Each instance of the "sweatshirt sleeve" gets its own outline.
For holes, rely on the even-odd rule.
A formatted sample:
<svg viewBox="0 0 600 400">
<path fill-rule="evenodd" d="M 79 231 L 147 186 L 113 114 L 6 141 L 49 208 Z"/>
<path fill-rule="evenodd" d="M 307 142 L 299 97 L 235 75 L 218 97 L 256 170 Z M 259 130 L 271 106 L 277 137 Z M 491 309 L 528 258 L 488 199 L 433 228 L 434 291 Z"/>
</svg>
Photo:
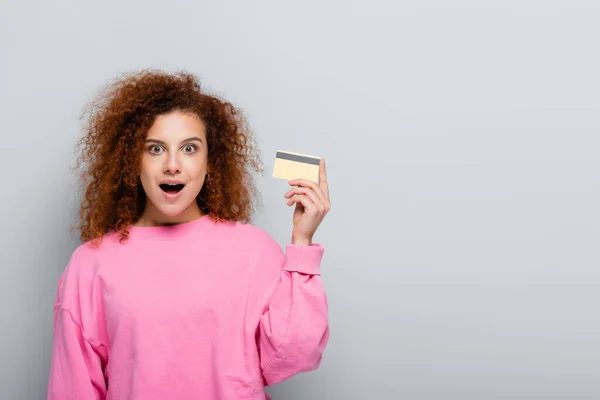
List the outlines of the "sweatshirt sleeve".
<svg viewBox="0 0 600 400">
<path fill-rule="evenodd" d="M 93 344 L 83 336 L 80 326 L 71 313 L 57 305 L 54 309 L 54 335 L 52 347 L 52 358 L 50 368 L 48 392 L 48 400 L 103 400 L 106 396 L 106 384 L 104 379 L 102 357 L 103 348 Z"/>
<path fill-rule="evenodd" d="M 267 281 L 272 286 L 264 292 L 272 294 L 266 303 L 259 322 L 257 341 L 263 378 L 266 385 L 274 385 L 300 372 L 307 372 L 318 368 L 321 362 L 322 355 L 329 338 L 328 311 L 327 301 L 320 275 L 320 264 L 325 249 L 319 244 L 304 246 L 287 244 L 285 256 L 277 243 L 273 240 L 267 250 L 263 252 L 258 267 L 268 275 Z"/>
<path fill-rule="evenodd" d="M 60 278 L 53 310 L 54 315 L 52 350 L 48 383 L 47 400 L 105 400 L 107 393 L 107 385 L 104 373 L 108 355 L 102 328 L 102 314 L 97 295 L 101 290 L 95 275 L 95 265 L 85 248 L 80 247 L 74 253 Z"/>
</svg>

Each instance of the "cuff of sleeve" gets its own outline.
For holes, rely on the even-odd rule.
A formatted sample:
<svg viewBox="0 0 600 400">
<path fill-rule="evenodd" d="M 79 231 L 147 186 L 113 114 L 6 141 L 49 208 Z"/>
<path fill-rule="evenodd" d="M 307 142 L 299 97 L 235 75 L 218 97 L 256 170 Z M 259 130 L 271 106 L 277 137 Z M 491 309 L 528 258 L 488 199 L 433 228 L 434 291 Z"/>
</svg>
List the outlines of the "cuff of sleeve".
<svg viewBox="0 0 600 400">
<path fill-rule="evenodd" d="M 289 244 L 286 245 L 286 253 L 287 261 L 284 270 L 292 272 L 297 272 L 312 275 L 320 275 L 320 265 L 324 252 L 324 247 L 320 244 L 314 243 L 308 246 Z"/>
</svg>

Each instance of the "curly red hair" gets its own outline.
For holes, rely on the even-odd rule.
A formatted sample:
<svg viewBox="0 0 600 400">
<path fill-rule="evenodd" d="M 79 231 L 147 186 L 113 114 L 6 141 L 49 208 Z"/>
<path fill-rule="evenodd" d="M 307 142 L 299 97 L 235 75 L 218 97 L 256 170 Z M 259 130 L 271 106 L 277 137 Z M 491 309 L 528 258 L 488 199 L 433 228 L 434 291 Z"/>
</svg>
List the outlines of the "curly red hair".
<svg viewBox="0 0 600 400">
<path fill-rule="evenodd" d="M 253 137 L 242 111 L 217 96 L 205 93 L 196 77 L 186 72 L 168 73 L 156 70 L 144 70 L 124 74 L 106 86 L 84 109 L 83 115 L 85 131 L 77 146 L 81 151 L 76 167 L 80 172 L 83 193 L 79 213 L 80 238 L 83 242 L 101 238 L 110 231 L 119 232 L 121 242 L 129 237 L 128 227 L 140 217 L 144 209 L 146 198 L 139 178 L 142 152 L 145 138 L 156 117 L 174 111 L 179 111 L 197 115 L 205 123 L 210 175 L 196 199 L 202 212 L 218 220 L 249 222 L 257 197 L 252 171 L 262 172 L 261 160 Z"/>
</svg>

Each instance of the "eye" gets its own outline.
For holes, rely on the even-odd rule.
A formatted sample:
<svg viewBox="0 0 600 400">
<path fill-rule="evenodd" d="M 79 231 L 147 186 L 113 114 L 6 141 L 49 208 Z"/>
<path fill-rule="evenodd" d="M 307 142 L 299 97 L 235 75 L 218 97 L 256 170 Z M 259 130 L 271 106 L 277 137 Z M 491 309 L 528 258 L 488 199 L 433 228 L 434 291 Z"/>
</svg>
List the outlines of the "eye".
<svg viewBox="0 0 600 400">
<path fill-rule="evenodd" d="M 196 146 L 192 144 L 188 144 L 184 146 L 184 151 L 190 153 L 190 152 L 194 152 L 196 150 Z"/>
<path fill-rule="evenodd" d="M 159 154 L 162 149 L 160 146 L 154 144 L 150 146 L 149 145 L 148 150 L 153 154 Z"/>
</svg>

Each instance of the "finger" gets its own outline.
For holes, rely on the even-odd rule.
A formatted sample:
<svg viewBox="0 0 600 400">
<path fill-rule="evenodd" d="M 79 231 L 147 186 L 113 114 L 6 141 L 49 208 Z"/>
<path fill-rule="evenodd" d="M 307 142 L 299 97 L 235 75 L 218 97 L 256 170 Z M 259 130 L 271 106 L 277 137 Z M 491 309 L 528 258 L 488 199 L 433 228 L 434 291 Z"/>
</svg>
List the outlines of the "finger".
<svg viewBox="0 0 600 400">
<path fill-rule="evenodd" d="M 317 186 L 307 187 L 303 187 L 302 186 L 293 188 L 286 193 L 285 197 L 289 197 L 296 193 L 300 193 L 305 194 L 311 196 L 311 199 L 316 203 L 318 203 L 319 207 L 324 207 L 327 211 L 329 208 L 329 204 L 322 193 Z"/>
<path fill-rule="evenodd" d="M 328 203 L 329 201 L 329 196 L 328 183 L 326 173 L 326 168 L 325 161 L 323 158 L 320 160 L 319 167 L 319 186 L 325 197 L 327 201 Z"/>
<path fill-rule="evenodd" d="M 315 203 L 311 201 L 308 197 L 304 195 L 300 195 L 296 194 L 288 201 L 288 206 L 289 206 L 295 203 L 300 203 L 305 209 L 305 211 L 310 211 L 311 215 L 316 213 L 316 207 Z"/>
<path fill-rule="evenodd" d="M 301 185 L 298 187 L 307 187 L 313 190 L 318 196 L 327 211 L 331 208 L 330 203 L 329 196 L 328 192 L 324 193 L 318 185 L 312 181 L 309 180 L 299 179 L 287 181 L 291 185 Z M 293 189 L 288 192 L 289 194 Z"/>
<path fill-rule="evenodd" d="M 307 193 L 311 192 L 316 195 L 317 199 L 321 200 L 317 193 L 311 188 L 303 187 L 295 187 L 291 189 L 283 196 L 286 197 L 290 197 L 292 194 L 297 193 Z"/>
<path fill-rule="evenodd" d="M 288 181 L 288 182 L 291 186 L 308 187 L 315 191 L 316 193 L 323 203 L 328 203 L 328 199 L 316 183 L 312 181 L 304 179 L 297 179 Z"/>
<path fill-rule="evenodd" d="M 323 199 L 320 199 L 316 193 L 308 188 L 295 188 L 291 190 L 285 195 L 285 197 L 289 197 L 293 194 L 300 194 L 308 196 L 317 206 L 318 209 L 322 209 L 325 210 L 325 205 L 322 200 Z"/>
</svg>

